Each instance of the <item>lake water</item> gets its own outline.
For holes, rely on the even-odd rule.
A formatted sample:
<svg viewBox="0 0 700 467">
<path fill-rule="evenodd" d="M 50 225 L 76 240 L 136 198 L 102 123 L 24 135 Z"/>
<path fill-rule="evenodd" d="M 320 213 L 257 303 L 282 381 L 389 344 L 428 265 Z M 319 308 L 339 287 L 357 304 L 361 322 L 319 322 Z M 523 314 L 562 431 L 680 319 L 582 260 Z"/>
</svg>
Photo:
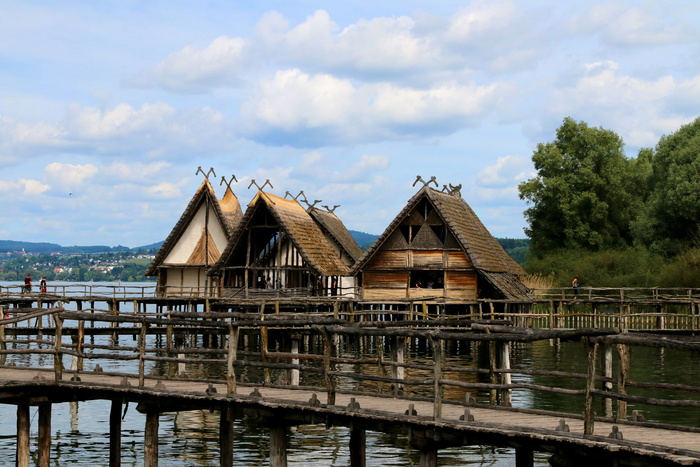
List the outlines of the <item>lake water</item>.
<svg viewBox="0 0 700 467">
<path fill-rule="evenodd" d="M 52 411 L 52 465 L 90 466 L 106 465 L 109 453 L 109 400 L 75 403 L 54 404 Z M 219 414 L 207 410 L 164 414 L 160 417 L 159 438 L 160 466 L 219 466 L 218 439 Z M 288 465 L 311 466 L 344 466 L 349 464 L 349 431 L 344 427 L 306 426 L 290 428 Z M 700 378 L 700 357 L 687 352 L 635 347 L 632 351 L 631 381 L 658 381 L 695 385 Z M 532 344 L 512 346 L 510 365 L 514 368 L 586 372 L 586 358 L 581 343 L 563 343 L 551 346 L 549 342 L 537 342 Z M 420 452 L 411 449 L 405 437 L 367 431 L 367 464 L 371 466 L 418 466 Z M 257 427 L 253 421 L 245 419 L 235 421 L 234 465 L 268 466 L 268 431 Z M 439 465 L 515 466 L 513 450 L 481 446 L 440 450 Z M 135 404 L 130 404 L 127 409 L 122 425 L 122 464 L 126 466 L 143 466 L 143 433 L 146 417 L 135 410 Z M 583 410 L 583 399 L 539 392 L 514 391 L 513 406 L 579 413 Z M 0 465 L 12 464 L 15 457 L 16 406 L 0 405 Z M 640 409 L 647 419 L 663 422 L 700 427 L 700 410 L 683 408 L 636 407 L 630 403 L 629 410 Z M 474 366 L 480 355 L 473 346 L 450 347 L 449 366 Z M 30 413 L 32 436 L 32 451 L 36 450 L 38 416 L 37 407 L 32 407 Z M 545 376 L 514 376 L 513 380 L 546 384 L 550 382 Z M 411 357 L 419 360 L 426 349 L 418 344 L 410 346 Z M 536 453 L 536 465 L 546 467 L 548 455 Z M 698 394 L 687 394 L 682 398 L 697 399 Z M 580 387 L 581 382 L 571 381 L 569 387 Z M 485 402 L 485 394 L 477 394 L 479 402 Z M 636 389 L 634 395 L 652 395 Z M 662 395 L 656 390 L 655 397 Z"/>
</svg>

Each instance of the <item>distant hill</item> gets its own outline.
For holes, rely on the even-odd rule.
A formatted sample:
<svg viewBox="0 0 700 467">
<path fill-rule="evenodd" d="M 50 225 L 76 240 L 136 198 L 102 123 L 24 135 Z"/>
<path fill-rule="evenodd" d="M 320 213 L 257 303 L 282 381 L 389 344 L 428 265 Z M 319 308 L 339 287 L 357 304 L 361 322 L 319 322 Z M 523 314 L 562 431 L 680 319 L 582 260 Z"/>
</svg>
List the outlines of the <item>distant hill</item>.
<svg viewBox="0 0 700 467">
<path fill-rule="evenodd" d="M 27 253 L 38 254 L 48 254 L 57 252 L 63 254 L 90 254 L 146 250 L 158 250 L 165 241 L 162 241 L 142 246 L 131 248 L 119 245 L 113 247 L 101 245 L 89 246 L 62 246 L 57 244 L 42 242 L 27 242 L 7 240 L 0 240 L 0 253 L 14 252 L 23 250 Z M 524 264 L 530 243 L 530 239 L 495 238 L 507 253 L 519 264 Z M 380 236 L 358 231 L 348 230 L 361 248 L 365 252 Z"/>
<path fill-rule="evenodd" d="M 111 252 L 120 252 L 140 250 L 140 249 L 147 250 L 153 248 L 159 248 L 163 242 L 136 248 L 131 248 L 119 245 L 112 247 L 104 245 L 82 246 L 62 246 L 57 244 L 44 242 L 28 242 L 8 240 L 0 240 L 0 253 L 5 253 L 25 250 L 24 251 L 29 254 L 49 254 L 53 253 L 70 254 L 91 254 Z"/>
<path fill-rule="evenodd" d="M 364 252 L 378 239 L 379 235 L 375 235 L 357 231 L 349 230 L 349 232 L 361 248 Z"/>
</svg>

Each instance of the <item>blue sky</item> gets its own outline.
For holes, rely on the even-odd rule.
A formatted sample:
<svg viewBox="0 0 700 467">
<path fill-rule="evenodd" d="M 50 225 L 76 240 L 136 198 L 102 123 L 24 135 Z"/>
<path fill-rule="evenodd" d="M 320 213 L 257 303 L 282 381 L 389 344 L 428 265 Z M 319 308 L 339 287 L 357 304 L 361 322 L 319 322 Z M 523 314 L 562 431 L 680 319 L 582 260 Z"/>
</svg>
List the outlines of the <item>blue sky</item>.
<svg viewBox="0 0 700 467">
<path fill-rule="evenodd" d="M 415 192 L 415 178 L 435 176 L 440 186 L 462 184 L 462 194 L 494 236 L 523 238 L 525 204 L 517 198 L 517 184 L 534 175 L 530 157 L 538 143 L 554 140 L 556 129 L 566 116 L 617 132 L 624 139 L 629 157 L 697 117 L 700 99 L 700 4 L 696 1 L 445 1 L 249 2 L 227 1 L 2 1 L 0 11 L 0 239 L 54 242 L 62 245 L 93 244 L 140 246 L 165 239 L 203 179 L 196 169 L 215 170 L 214 186 L 222 197 L 221 175 L 240 180 L 232 185 L 244 208 L 254 194 L 249 182 L 271 180 L 274 194 L 305 192 L 309 200 L 341 206 L 335 211 L 349 228 L 379 235 Z"/>
</svg>

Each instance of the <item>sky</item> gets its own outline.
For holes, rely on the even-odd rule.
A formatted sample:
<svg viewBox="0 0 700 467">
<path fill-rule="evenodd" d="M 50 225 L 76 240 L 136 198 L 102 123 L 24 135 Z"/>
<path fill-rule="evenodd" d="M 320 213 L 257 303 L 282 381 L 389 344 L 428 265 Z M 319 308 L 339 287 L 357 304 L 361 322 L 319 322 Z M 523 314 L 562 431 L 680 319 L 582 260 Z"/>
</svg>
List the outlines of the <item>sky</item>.
<svg viewBox="0 0 700 467">
<path fill-rule="evenodd" d="M 461 195 L 495 237 L 524 238 L 526 204 L 518 196 L 518 184 L 536 175 L 530 159 L 538 144 L 553 141 L 565 117 L 614 131 L 623 138 L 629 158 L 697 118 L 700 107 L 700 3 L 695 0 L 631 1 L 488 0 L 484 1 L 349 0 L 341 2 L 263 0 L 259 1 L 63 1 L 1 0 L 0 15 L 0 239 L 76 245 L 142 246 L 165 240 L 207 173 L 220 198 L 229 182 L 244 210 L 259 186 L 279 196 L 303 192 L 309 201 L 332 207 L 349 229 L 380 235 L 422 184 L 415 179 L 435 177 L 439 187 L 461 185 Z"/>
</svg>

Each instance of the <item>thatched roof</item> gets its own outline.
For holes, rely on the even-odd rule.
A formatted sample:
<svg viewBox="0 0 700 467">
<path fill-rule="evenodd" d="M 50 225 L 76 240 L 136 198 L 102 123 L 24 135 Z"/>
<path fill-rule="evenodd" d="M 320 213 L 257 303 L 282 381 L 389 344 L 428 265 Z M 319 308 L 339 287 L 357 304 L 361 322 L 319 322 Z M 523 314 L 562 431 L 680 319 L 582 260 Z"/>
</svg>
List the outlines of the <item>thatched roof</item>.
<svg viewBox="0 0 700 467">
<path fill-rule="evenodd" d="M 381 249 L 383 244 L 402 222 L 416 207 L 424 199 L 428 199 L 451 232 L 475 269 L 491 283 L 509 297 L 519 296 L 527 290 L 514 276 L 525 275 L 523 268 L 512 259 L 490 233 L 465 201 L 459 195 L 441 192 L 426 186 L 419 190 L 408 202 L 404 208 L 373 245 L 367 251 L 353 268 L 353 274 L 357 274 L 375 253 Z"/>
<path fill-rule="evenodd" d="M 183 234 L 203 203 L 210 203 L 229 240 L 242 216 L 240 204 L 234 193 L 228 187 L 222 200 L 218 202 L 213 188 L 208 180 L 204 180 L 192 198 L 178 221 L 162 245 L 146 272 L 145 276 L 156 276 L 158 267 L 162 266 L 164 261 L 175 246 Z M 192 261 L 198 261 L 202 258 L 201 264 L 204 264 L 205 253 L 198 251 L 202 249 L 198 246 L 191 257 Z M 217 247 L 210 242 L 210 250 Z M 208 251 L 210 259 L 213 251 Z"/>
<path fill-rule="evenodd" d="M 344 276 L 349 275 L 349 269 L 343 262 L 312 217 L 296 200 L 288 200 L 275 195 L 259 191 L 250 203 L 241 221 L 230 240 L 220 259 L 210 272 L 211 276 L 217 274 L 230 262 L 238 245 L 246 239 L 245 234 L 256 212 L 260 209 L 266 209 L 279 225 L 279 229 L 285 234 L 295 247 L 310 269 L 316 273 L 325 276 L 337 275 Z"/>
<path fill-rule="evenodd" d="M 352 259 L 354 263 L 358 261 L 362 255 L 362 250 L 343 223 L 335 214 L 326 210 L 318 209 L 314 207 L 310 207 L 308 211 L 312 218 L 320 225 L 322 229 L 330 235 L 334 240 Z"/>
</svg>

